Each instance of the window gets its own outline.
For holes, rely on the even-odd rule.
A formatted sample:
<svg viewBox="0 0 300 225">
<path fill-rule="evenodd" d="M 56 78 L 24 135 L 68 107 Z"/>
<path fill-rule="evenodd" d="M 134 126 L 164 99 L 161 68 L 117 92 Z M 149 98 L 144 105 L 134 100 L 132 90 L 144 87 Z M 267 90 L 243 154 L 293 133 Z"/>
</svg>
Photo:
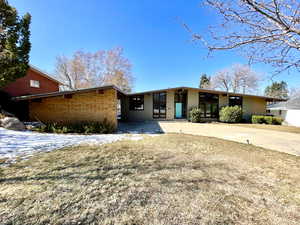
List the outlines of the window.
<svg viewBox="0 0 300 225">
<path fill-rule="evenodd" d="M 39 88 L 40 86 L 40 82 L 36 80 L 30 80 L 30 87 L 32 87 Z"/>
<path fill-rule="evenodd" d="M 219 100 L 219 96 L 215 94 L 205 93 L 199 93 L 199 107 L 201 114 L 199 115 L 203 118 L 218 118 L 219 112 L 219 108 L 218 104 Z"/>
<path fill-rule="evenodd" d="M 132 111 L 139 111 L 144 110 L 144 96 L 142 95 L 137 95 L 135 96 L 130 96 L 129 103 L 129 109 Z"/>
<path fill-rule="evenodd" d="M 153 93 L 153 118 L 157 119 L 160 118 L 166 118 L 166 92 L 159 92 L 157 93 Z"/>
<path fill-rule="evenodd" d="M 229 96 L 229 106 L 238 106 L 242 107 L 243 100 L 242 96 Z"/>
</svg>

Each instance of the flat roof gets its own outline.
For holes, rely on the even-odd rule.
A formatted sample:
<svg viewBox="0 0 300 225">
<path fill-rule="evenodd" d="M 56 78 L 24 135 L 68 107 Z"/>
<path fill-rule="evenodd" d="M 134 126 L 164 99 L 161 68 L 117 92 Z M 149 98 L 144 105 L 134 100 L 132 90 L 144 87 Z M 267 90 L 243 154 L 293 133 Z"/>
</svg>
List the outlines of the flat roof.
<svg viewBox="0 0 300 225">
<path fill-rule="evenodd" d="M 253 97 L 261 98 L 272 101 L 285 101 L 288 99 L 276 98 L 272 97 L 255 95 L 238 93 L 222 91 L 207 89 L 198 88 L 182 86 L 181 87 L 177 87 L 171 88 L 161 89 L 148 91 L 132 93 L 128 94 L 129 95 L 135 95 L 153 93 L 158 92 L 162 92 L 171 90 L 186 89 L 195 90 L 201 92 L 211 93 L 220 94 L 225 94 L 234 96 L 238 96 Z"/>
<path fill-rule="evenodd" d="M 41 98 L 52 97 L 70 94 L 83 93 L 100 90 L 113 89 L 117 90 L 121 94 L 129 96 L 136 95 L 146 94 L 158 92 L 162 92 L 172 90 L 186 89 L 195 90 L 200 92 L 211 93 L 220 94 L 224 94 L 234 96 L 239 96 L 252 97 L 261 98 L 270 101 L 286 101 L 286 99 L 276 98 L 271 97 L 254 95 L 237 93 L 222 91 L 198 88 L 188 87 L 183 86 L 179 87 L 163 89 L 159 89 L 155 90 L 141 92 L 129 93 L 125 93 L 117 87 L 114 85 L 108 85 L 106 86 L 100 86 L 98 87 L 81 89 L 68 91 L 62 91 L 54 92 L 39 94 L 30 95 L 14 97 L 13 99 L 16 100 L 25 100 Z"/>
<path fill-rule="evenodd" d="M 13 98 L 11 99 L 20 101 L 22 100 L 26 100 L 42 98 L 53 97 L 66 95 L 71 94 L 86 93 L 94 91 L 103 90 L 114 89 L 119 92 L 123 94 L 126 94 L 120 90 L 120 89 L 113 85 L 106 85 L 108 86 L 103 86 L 91 88 L 80 89 L 76 90 L 64 91 L 51 92 L 47 93 L 37 94 L 22 96 L 13 97 Z"/>
</svg>

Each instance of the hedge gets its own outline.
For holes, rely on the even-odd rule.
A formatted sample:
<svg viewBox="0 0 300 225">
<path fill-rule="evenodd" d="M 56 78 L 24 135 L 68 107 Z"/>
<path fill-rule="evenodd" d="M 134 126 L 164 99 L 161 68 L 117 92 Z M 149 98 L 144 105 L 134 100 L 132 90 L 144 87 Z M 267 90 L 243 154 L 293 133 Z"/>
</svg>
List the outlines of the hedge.
<svg viewBox="0 0 300 225">
<path fill-rule="evenodd" d="M 268 124 L 277 125 L 281 125 L 283 121 L 283 119 L 279 117 L 268 116 L 258 115 L 253 115 L 252 118 L 252 123 L 255 124 Z"/>
<path fill-rule="evenodd" d="M 74 133 L 91 134 L 95 133 L 100 134 L 104 134 L 113 133 L 115 130 L 115 126 L 106 120 L 101 121 L 103 122 L 93 122 L 83 121 L 75 123 L 46 123 L 44 127 L 37 128 L 34 130 L 40 132 L 53 133 Z"/>
</svg>

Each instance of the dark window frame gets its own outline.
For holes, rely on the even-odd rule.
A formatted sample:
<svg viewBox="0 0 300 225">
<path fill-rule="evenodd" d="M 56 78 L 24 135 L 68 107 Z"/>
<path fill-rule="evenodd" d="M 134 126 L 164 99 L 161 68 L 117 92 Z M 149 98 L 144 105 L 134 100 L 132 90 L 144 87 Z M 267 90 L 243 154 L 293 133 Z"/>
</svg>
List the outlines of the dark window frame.
<svg viewBox="0 0 300 225">
<path fill-rule="evenodd" d="M 167 113 L 167 92 L 155 92 L 152 94 L 153 102 L 153 110 L 152 115 L 153 119 L 166 119 Z M 162 111 L 161 113 L 163 107 L 164 109 L 164 114 Z M 154 111 L 158 109 L 158 113 L 157 113 Z"/>
<path fill-rule="evenodd" d="M 144 95 L 133 95 L 135 96 L 130 96 L 129 99 L 129 110 L 132 111 L 144 111 Z M 141 109 L 140 107 L 141 105 Z"/>
<path fill-rule="evenodd" d="M 228 101 L 228 105 L 231 106 L 240 106 L 242 109 L 243 105 L 243 97 L 241 96 L 235 96 L 231 95 L 230 97 L 229 95 Z"/>
<path fill-rule="evenodd" d="M 218 119 L 219 117 L 219 95 L 217 94 L 207 93 L 199 92 L 199 100 L 198 107 L 201 109 L 203 109 L 203 114 L 199 117 L 203 118 Z M 215 113 L 213 109 L 215 105 L 217 110 Z"/>
</svg>

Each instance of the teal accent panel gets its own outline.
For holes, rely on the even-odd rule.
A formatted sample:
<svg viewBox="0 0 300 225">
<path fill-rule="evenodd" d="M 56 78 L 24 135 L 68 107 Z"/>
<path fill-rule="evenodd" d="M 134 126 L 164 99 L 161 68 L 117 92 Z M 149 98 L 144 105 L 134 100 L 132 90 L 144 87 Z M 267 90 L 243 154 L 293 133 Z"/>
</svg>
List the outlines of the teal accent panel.
<svg viewBox="0 0 300 225">
<path fill-rule="evenodd" d="M 182 103 L 176 103 L 175 107 L 176 109 L 175 108 L 176 111 L 176 115 L 175 113 L 176 117 L 177 118 L 181 118 L 182 116 Z"/>
</svg>

